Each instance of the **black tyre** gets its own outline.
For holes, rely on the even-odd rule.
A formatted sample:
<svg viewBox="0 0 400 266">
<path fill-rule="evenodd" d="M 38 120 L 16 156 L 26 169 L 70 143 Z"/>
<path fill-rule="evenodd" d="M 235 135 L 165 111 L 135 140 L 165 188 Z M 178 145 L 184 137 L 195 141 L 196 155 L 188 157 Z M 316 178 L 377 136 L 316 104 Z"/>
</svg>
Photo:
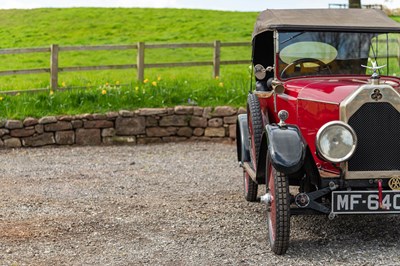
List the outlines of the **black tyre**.
<svg viewBox="0 0 400 266">
<path fill-rule="evenodd" d="M 257 97 L 253 94 L 249 94 L 247 102 L 247 111 L 248 121 L 250 140 L 250 156 L 252 165 L 254 170 L 258 169 L 257 168 L 257 162 L 259 155 L 259 150 L 261 142 L 262 133 L 263 129 L 261 112 L 260 105 Z M 250 177 L 246 171 L 244 171 L 244 195 L 246 200 L 252 202 L 258 201 L 257 200 L 258 184 Z"/>
<path fill-rule="evenodd" d="M 288 179 L 286 175 L 275 170 L 271 163 L 267 157 L 267 178 L 266 182 L 267 186 L 267 191 L 270 195 L 270 202 L 267 211 L 267 218 L 269 241 L 271 249 L 275 254 L 280 255 L 285 254 L 289 246 L 290 230 L 290 199 Z"/>
</svg>

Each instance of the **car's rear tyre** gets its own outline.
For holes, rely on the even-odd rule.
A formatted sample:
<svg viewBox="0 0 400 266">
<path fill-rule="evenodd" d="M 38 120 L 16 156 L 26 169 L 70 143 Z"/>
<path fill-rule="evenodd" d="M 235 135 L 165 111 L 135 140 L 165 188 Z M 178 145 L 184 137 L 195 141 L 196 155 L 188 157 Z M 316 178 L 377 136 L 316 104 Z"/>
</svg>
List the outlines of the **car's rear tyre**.
<svg viewBox="0 0 400 266">
<path fill-rule="evenodd" d="M 268 205 L 267 214 L 267 218 L 269 241 L 271 249 L 275 254 L 280 255 L 285 254 L 289 246 L 290 228 L 290 199 L 288 177 L 283 173 L 277 171 L 272 165 L 268 157 L 267 162 L 267 178 L 266 182 L 267 186 L 267 191 L 270 195 L 270 202 Z"/>
<path fill-rule="evenodd" d="M 253 94 L 249 94 L 247 101 L 247 111 L 248 121 L 250 140 L 250 153 L 251 163 L 255 172 L 257 168 L 257 163 L 259 156 L 259 151 L 260 147 L 263 128 L 262 122 L 262 118 L 260 105 L 257 96 Z M 244 171 L 244 194 L 247 201 L 253 202 L 257 201 L 258 184 L 252 179 L 246 171 Z"/>
<path fill-rule="evenodd" d="M 257 183 L 253 181 L 249 174 L 244 170 L 243 173 L 244 191 L 244 196 L 246 200 L 250 202 L 254 202 L 257 201 L 258 185 Z"/>
</svg>

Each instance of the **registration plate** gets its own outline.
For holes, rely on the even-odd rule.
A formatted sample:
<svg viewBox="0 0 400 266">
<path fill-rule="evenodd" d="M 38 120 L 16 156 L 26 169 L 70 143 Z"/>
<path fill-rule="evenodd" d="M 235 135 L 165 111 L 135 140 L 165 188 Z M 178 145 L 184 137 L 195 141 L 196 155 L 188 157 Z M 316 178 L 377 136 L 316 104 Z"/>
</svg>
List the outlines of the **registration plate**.
<svg viewBox="0 0 400 266">
<path fill-rule="evenodd" d="M 400 213 L 400 191 L 382 191 L 382 206 L 379 206 L 379 200 L 378 191 L 332 191 L 332 212 L 336 214 L 364 214 L 383 213 L 387 214 L 396 213 Z"/>
</svg>

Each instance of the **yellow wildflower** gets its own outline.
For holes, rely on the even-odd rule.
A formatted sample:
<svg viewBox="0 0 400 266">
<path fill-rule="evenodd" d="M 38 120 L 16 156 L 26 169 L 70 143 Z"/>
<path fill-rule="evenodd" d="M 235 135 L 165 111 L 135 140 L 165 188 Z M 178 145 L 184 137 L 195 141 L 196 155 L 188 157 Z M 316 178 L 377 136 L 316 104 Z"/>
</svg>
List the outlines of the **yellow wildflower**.
<svg viewBox="0 0 400 266">
<path fill-rule="evenodd" d="M 155 81 L 153 81 L 152 84 L 153 86 L 157 86 L 157 82 Z"/>
<path fill-rule="evenodd" d="M 136 93 L 137 92 L 139 91 L 139 87 L 137 85 L 135 88 Z"/>
<path fill-rule="evenodd" d="M 220 82 L 219 85 L 220 87 L 224 87 L 224 83 L 222 82 Z"/>
<path fill-rule="evenodd" d="M 107 93 L 107 92 L 104 88 L 101 93 L 102 93 L 102 95 L 108 94 Z"/>
<path fill-rule="evenodd" d="M 159 77 L 158 75 L 157 80 L 160 81 L 161 79 L 160 75 Z"/>
<path fill-rule="evenodd" d="M 62 87 L 66 87 L 66 82 L 64 80 L 62 83 Z"/>
<path fill-rule="evenodd" d="M 116 86 L 118 86 L 120 85 L 120 81 L 116 81 L 115 85 L 116 83 Z"/>
<path fill-rule="evenodd" d="M 107 88 L 109 85 L 109 83 L 107 81 L 105 85 Z"/>
<path fill-rule="evenodd" d="M 50 90 L 49 94 L 52 95 L 54 94 L 54 91 L 52 90 Z"/>
<path fill-rule="evenodd" d="M 148 83 L 148 81 L 150 80 L 147 79 L 143 80 L 143 83 Z"/>
<path fill-rule="evenodd" d="M 216 76 L 215 79 L 218 80 L 219 80 L 219 76 Z"/>
<path fill-rule="evenodd" d="M 5 97 L 1 97 L 0 95 L 0 100 L 1 102 L 4 98 Z"/>
</svg>

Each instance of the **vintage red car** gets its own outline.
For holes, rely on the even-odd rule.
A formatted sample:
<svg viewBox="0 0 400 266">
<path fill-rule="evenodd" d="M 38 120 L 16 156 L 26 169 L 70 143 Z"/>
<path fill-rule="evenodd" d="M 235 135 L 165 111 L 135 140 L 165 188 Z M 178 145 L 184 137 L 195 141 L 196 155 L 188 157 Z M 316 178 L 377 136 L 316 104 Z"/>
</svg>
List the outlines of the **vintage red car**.
<svg viewBox="0 0 400 266">
<path fill-rule="evenodd" d="M 269 241 L 272 252 L 283 255 L 289 247 L 290 215 L 313 213 L 327 214 L 330 219 L 347 214 L 400 214 L 400 87 L 399 42 L 400 24 L 389 18 L 381 10 L 363 9 L 265 10 L 259 16 L 255 25 L 252 41 L 252 62 L 255 78 L 247 100 L 247 114 L 238 115 L 237 130 L 237 147 L 238 161 L 243 169 L 245 198 L 249 201 L 260 201 L 266 203 Z M 258 186 L 266 183 L 266 192 L 258 193 Z"/>
</svg>

